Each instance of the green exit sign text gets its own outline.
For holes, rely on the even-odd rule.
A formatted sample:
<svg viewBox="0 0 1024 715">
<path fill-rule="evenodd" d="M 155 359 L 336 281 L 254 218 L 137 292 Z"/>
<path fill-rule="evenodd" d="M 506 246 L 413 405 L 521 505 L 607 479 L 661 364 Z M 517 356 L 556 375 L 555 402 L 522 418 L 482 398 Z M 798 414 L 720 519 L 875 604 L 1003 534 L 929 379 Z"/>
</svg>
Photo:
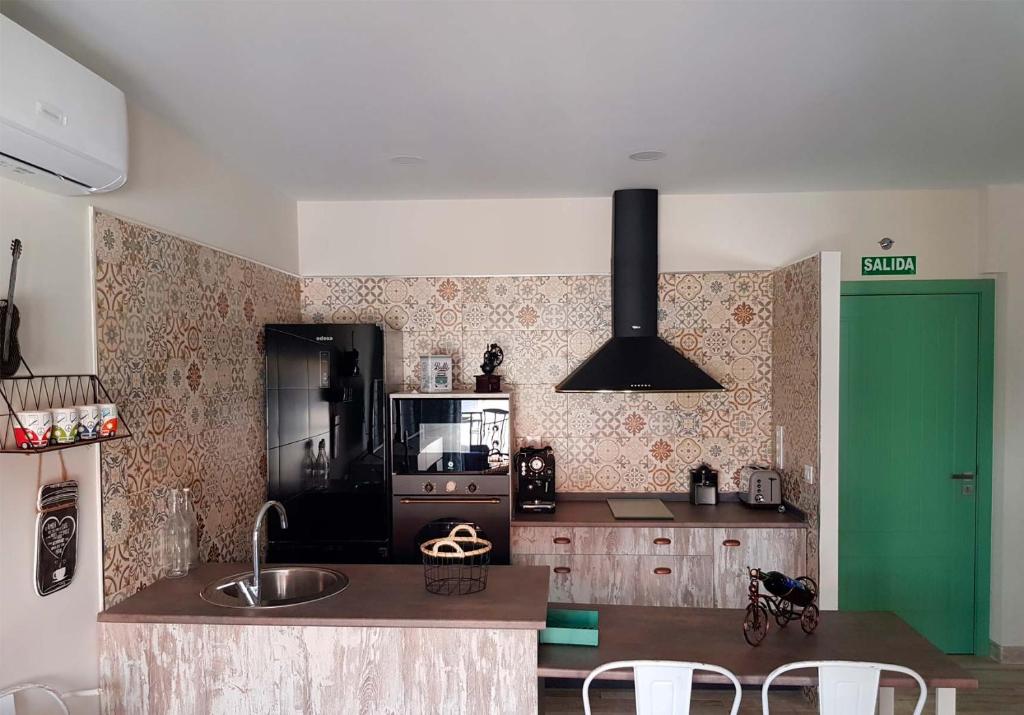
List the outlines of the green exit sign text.
<svg viewBox="0 0 1024 715">
<path fill-rule="evenodd" d="M 866 276 L 871 275 L 916 275 L 917 256 L 886 256 L 884 257 L 862 257 L 861 274 Z"/>
</svg>

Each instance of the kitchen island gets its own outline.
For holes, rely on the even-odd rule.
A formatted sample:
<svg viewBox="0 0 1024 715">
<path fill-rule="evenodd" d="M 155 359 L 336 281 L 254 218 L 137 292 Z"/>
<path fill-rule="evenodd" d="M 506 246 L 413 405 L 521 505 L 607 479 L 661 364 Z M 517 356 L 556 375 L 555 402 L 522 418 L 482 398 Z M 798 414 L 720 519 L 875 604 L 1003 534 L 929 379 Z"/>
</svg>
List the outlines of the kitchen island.
<svg viewBox="0 0 1024 715">
<path fill-rule="evenodd" d="M 440 596 L 426 592 L 421 566 L 373 565 L 331 565 L 348 576 L 351 584 L 342 592 L 322 600 L 280 608 L 259 609 L 227 608 L 208 603 L 198 595 L 209 582 L 248 568 L 240 564 L 205 564 L 181 579 L 161 581 L 99 614 L 101 637 L 100 675 L 105 713 L 415 713 L 537 713 L 537 633 L 545 624 L 548 595 L 547 567 L 491 566 L 486 591 L 464 596 Z"/>
</svg>

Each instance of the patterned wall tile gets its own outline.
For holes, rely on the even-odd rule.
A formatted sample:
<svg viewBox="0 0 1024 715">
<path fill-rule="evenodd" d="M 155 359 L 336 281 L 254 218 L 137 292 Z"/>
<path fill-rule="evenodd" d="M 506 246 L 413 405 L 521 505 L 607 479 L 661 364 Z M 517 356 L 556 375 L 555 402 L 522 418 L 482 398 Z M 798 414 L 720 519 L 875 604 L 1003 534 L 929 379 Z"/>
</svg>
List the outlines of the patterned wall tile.
<svg viewBox="0 0 1024 715">
<path fill-rule="evenodd" d="M 774 329 L 772 335 L 772 414 L 774 424 L 785 426 L 785 442 L 786 464 L 782 474 L 782 488 L 784 497 L 807 514 L 810 527 L 808 531 L 808 563 L 813 579 L 818 577 L 818 530 L 819 498 L 818 481 L 808 485 L 802 478 L 803 465 L 810 465 L 820 474 L 819 405 L 820 315 L 820 258 L 816 256 L 778 270 L 775 275 L 774 296 Z"/>
<path fill-rule="evenodd" d="M 542 437 L 554 447 L 559 465 L 558 480 L 561 491 L 675 491 L 687 488 L 687 471 L 705 460 L 721 471 L 724 490 L 740 488 L 740 468 L 751 463 L 764 463 L 769 458 L 771 425 L 772 274 L 759 272 L 660 275 L 659 281 L 659 334 L 722 382 L 728 390 L 718 395 L 558 395 L 553 387 L 611 336 L 610 276 L 535 276 L 448 278 L 309 278 L 302 280 L 303 317 L 310 321 L 356 319 L 350 316 L 368 315 L 405 331 L 403 364 L 407 387 L 418 386 L 419 356 L 430 352 L 453 355 L 457 385 L 472 387 L 484 348 L 493 341 L 504 348 L 505 362 L 497 371 L 515 398 L 515 434 Z M 460 317 L 444 324 L 435 308 L 440 303 Z"/>
<path fill-rule="evenodd" d="M 299 321 L 301 300 L 299 279 L 98 211 L 95 215 L 99 373 L 133 432 L 134 439 L 104 446 L 101 452 L 101 494 L 103 514 L 104 595 L 108 607 L 157 579 L 160 569 L 153 552 L 155 534 L 164 509 L 168 487 L 191 487 L 199 522 L 201 555 L 206 560 L 244 560 L 248 555 L 246 542 L 251 520 L 264 494 L 265 478 L 262 333 L 264 323 Z M 326 300 L 336 287 L 311 285 L 310 290 Z M 347 296 L 362 296 L 363 284 L 344 287 Z"/>
</svg>

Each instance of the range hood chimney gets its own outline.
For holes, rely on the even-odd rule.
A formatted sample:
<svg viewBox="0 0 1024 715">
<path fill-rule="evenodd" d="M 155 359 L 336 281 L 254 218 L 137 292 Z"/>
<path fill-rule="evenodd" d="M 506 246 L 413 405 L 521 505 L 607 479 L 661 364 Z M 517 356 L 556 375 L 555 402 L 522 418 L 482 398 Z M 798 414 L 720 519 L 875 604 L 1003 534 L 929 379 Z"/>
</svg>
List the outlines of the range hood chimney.
<svg viewBox="0 0 1024 715">
<path fill-rule="evenodd" d="M 627 189 L 613 192 L 613 228 L 611 276 L 613 336 L 554 389 L 559 392 L 698 392 L 723 390 L 723 386 L 657 336 L 658 236 L 658 191 L 653 189 Z"/>
</svg>

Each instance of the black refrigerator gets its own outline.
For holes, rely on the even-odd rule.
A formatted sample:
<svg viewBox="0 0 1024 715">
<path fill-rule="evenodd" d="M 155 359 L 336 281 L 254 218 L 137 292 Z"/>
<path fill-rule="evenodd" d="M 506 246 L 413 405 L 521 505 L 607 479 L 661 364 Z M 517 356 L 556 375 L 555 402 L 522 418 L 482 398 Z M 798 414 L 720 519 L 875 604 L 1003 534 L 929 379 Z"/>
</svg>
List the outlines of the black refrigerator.
<svg viewBox="0 0 1024 715">
<path fill-rule="evenodd" d="M 268 561 L 276 563 L 381 563 L 390 559 L 390 471 L 386 466 L 387 394 L 399 386 L 401 370 L 401 334 L 370 324 L 298 324 L 265 326 L 268 499 L 280 500 L 287 510 L 289 529 L 282 529 L 276 517 L 268 518 Z"/>
</svg>

